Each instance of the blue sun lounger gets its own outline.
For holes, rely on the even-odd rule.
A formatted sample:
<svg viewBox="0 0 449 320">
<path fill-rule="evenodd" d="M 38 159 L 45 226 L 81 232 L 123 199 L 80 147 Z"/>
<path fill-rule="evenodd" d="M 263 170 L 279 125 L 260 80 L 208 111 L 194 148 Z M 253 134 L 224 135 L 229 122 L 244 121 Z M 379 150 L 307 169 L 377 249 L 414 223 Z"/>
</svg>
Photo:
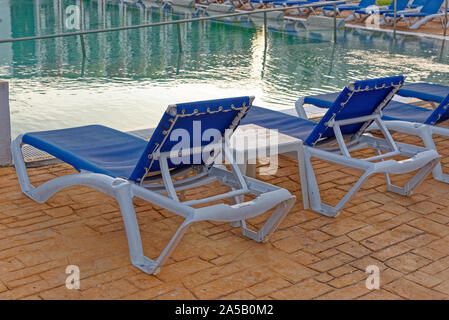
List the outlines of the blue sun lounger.
<svg viewBox="0 0 449 320">
<path fill-rule="evenodd" d="M 337 5 L 336 7 L 337 15 L 342 16 L 341 13 L 344 11 L 353 11 L 366 8 L 375 4 L 376 0 L 361 0 L 359 4 L 355 5 L 356 4 L 345 4 Z M 323 11 L 323 14 L 327 15 L 328 14 L 334 11 L 334 6 L 332 5 L 326 5 L 322 7 Z"/>
<path fill-rule="evenodd" d="M 369 16 L 374 14 L 383 15 L 387 13 L 394 13 L 394 5 L 395 7 L 394 1 L 387 7 L 383 6 L 379 6 L 373 5 L 366 8 L 360 9 L 355 10 L 353 14 L 357 21 L 362 22 L 366 20 Z M 397 0 L 397 4 L 396 5 L 397 11 L 399 11 L 404 10 L 407 6 L 409 2 L 409 0 Z"/>
<path fill-rule="evenodd" d="M 415 9 L 404 10 L 400 12 L 397 12 L 396 20 L 404 20 L 406 26 L 410 29 L 416 29 L 432 19 L 439 17 L 444 27 L 443 19 L 444 13 L 440 9 L 444 1 L 445 0 L 428 0 L 422 7 Z M 387 13 L 384 15 L 392 20 L 394 19 L 394 13 Z"/>
<path fill-rule="evenodd" d="M 17 137 L 11 145 L 15 167 L 22 191 L 33 200 L 43 203 L 60 190 L 75 185 L 90 186 L 113 197 L 118 201 L 124 222 L 132 264 L 147 273 L 157 274 L 190 225 L 194 222 L 206 220 L 231 222 L 242 221 L 274 209 L 263 227 L 257 232 L 246 228 L 246 224 L 241 224 L 243 235 L 259 242 L 266 241 L 268 236 L 276 229 L 293 205 L 295 198 L 287 190 L 243 176 L 228 148 L 225 136 L 234 130 L 250 108 L 253 97 L 232 98 L 170 105 L 148 141 L 129 134 L 106 127 L 97 125 L 49 131 L 26 133 Z M 156 261 L 144 256 L 138 223 L 133 204 L 134 197 L 139 198 L 186 218 Z M 29 180 L 21 148 L 24 143 L 46 152 L 73 166 L 79 173 L 56 178 L 34 188 Z M 228 187 L 230 191 L 224 193 L 186 201 L 177 194 L 211 182 L 218 182 Z M 224 154 L 229 163 L 231 171 L 222 166 L 213 165 L 216 156 Z M 241 201 L 244 195 L 250 196 L 253 200 Z M 227 198 L 234 204 L 220 203 Z M 177 147 L 181 142 L 183 147 Z"/>
<path fill-rule="evenodd" d="M 399 89 L 404 81 L 403 76 L 384 78 L 352 82 L 339 93 L 319 123 L 263 108 L 254 107 L 243 120 L 241 124 L 254 124 L 264 128 L 275 129 L 281 133 L 298 139 L 299 147 L 295 156 L 298 160 L 304 208 L 310 207 L 315 211 L 328 216 L 336 216 L 343 207 L 357 191 L 368 177 L 376 173 L 395 174 L 402 174 L 419 170 L 411 180 L 403 187 L 395 186 L 387 179 L 388 190 L 404 195 L 409 195 L 425 178 L 439 161 L 439 156 L 436 151 L 395 142 L 381 120 L 381 111 Z M 361 170 L 363 174 L 336 206 L 331 206 L 322 202 L 318 185 L 311 162 L 311 158 L 317 158 L 329 162 Z M 367 147 L 374 149 L 378 155 L 362 159 L 351 157 L 350 151 Z M 379 126 L 384 134 L 384 139 L 370 136 L 365 134 L 366 129 L 374 122 Z M 406 160 L 397 161 L 390 158 L 399 155 L 406 156 Z"/>
<path fill-rule="evenodd" d="M 421 83 L 413 84 L 404 85 L 398 94 L 410 97 L 420 97 L 424 100 L 439 101 L 439 105 L 433 110 L 397 101 L 390 101 L 387 106 L 383 109 L 382 113 L 385 126 L 389 129 L 420 137 L 426 148 L 437 150 L 433 139 L 433 135 L 439 135 L 449 137 L 449 129 L 435 126 L 441 122 L 449 119 L 449 88 L 441 85 L 434 85 Z M 317 107 L 324 108 L 329 108 L 338 96 L 338 93 L 330 93 L 300 98 L 296 104 L 296 110 L 301 118 L 308 119 L 304 109 L 304 104 L 310 104 Z M 437 164 L 433 170 L 434 179 L 442 182 L 449 183 L 449 175 L 443 173 L 440 164 Z M 414 91 L 414 88 L 420 90 L 431 87 L 433 91 L 426 92 Z M 373 125 L 369 130 L 377 130 L 378 126 Z M 444 98 L 439 94 L 443 92 L 448 93 Z"/>
</svg>

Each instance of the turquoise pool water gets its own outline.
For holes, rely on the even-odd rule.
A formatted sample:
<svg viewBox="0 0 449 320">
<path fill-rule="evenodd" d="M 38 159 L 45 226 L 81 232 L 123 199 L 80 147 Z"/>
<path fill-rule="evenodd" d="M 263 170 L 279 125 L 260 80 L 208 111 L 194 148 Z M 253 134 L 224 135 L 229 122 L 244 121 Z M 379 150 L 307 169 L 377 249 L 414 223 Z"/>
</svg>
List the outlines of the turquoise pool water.
<svg viewBox="0 0 449 320">
<path fill-rule="evenodd" d="M 25 131 L 51 129 L 97 123 L 123 130 L 152 127 L 156 125 L 167 105 L 173 103 L 238 95 L 256 95 L 255 104 L 275 109 L 291 108 L 298 97 L 302 95 L 334 91 L 354 79 L 407 73 L 409 81 L 427 81 L 447 84 L 449 80 L 449 45 L 434 39 L 399 36 L 394 42 L 390 35 L 346 28 L 338 33 L 338 44 L 332 43 L 332 30 L 307 30 L 295 24 L 271 22 L 266 38 L 260 21 L 244 19 L 241 21 L 216 21 L 198 22 L 181 25 L 183 52 L 179 53 L 176 25 L 85 36 L 87 58 L 83 60 L 79 37 L 74 37 L 0 44 L 0 78 L 10 82 L 11 113 L 13 136 Z M 0 39 L 73 31 L 67 29 L 65 11 L 68 6 L 80 3 L 74 0 L 0 0 Z M 84 0 L 84 29 L 92 29 L 160 21 L 195 16 L 195 12 L 180 8 L 136 8 L 108 2 L 103 10 L 101 2 Z"/>
</svg>

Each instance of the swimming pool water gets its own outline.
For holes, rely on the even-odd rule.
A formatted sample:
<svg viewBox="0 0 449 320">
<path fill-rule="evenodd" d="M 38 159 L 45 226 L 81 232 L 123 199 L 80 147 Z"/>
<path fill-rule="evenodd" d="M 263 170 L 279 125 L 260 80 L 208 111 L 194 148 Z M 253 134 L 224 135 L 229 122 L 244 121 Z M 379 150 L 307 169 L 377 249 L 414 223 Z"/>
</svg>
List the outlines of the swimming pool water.
<svg viewBox="0 0 449 320">
<path fill-rule="evenodd" d="M 292 108 L 298 96 L 335 91 L 352 80 L 406 73 L 408 81 L 424 81 L 449 84 L 449 45 L 435 39 L 399 35 L 396 41 L 388 34 L 346 28 L 339 32 L 337 45 L 332 42 L 332 30 L 312 30 L 284 22 L 271 22 L 265 41 L 264 31 L 260 20 L 244 18 L 240 21 L 204 21 L 181 25 L 183 52 L 179 53 L 176 25 L 85 36 L 87 58 L 83 59 L 79 37 L 73 37 L 0 44 L 0 78 L 10 82 L 10 103 L 13 137 L 21 132 L 59 128 L 97 123 L 123 130 L 152 127 L 156 125 L 167 105 L 172 103 L 244 95 L 256 95 L 255 104 L 275 109 Z M 65 11 L 69 5 L 78 5 L 80 0 L 0 0 L 0 39 L 74 31 L 67 28 Z M 84 29 L 92 29 L 169 20 L 195 16 L 193 10 L 171 7 L 140 8 L 107 2 L 103 15 L 102 1 L 84 0 Z"/>
</svg>

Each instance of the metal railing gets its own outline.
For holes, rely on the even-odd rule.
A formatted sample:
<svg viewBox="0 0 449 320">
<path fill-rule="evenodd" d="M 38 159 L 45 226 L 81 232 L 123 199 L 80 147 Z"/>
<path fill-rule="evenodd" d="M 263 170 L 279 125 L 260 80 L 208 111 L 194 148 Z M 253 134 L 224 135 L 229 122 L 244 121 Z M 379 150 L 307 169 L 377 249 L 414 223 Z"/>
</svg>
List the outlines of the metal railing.
<svg viewBox="0 0 449 320">
<path fill-rule="evenodd" d="M 325 1 L 308 4 L 294 6 L 270 8 L 266 9 L 257 9 L 250 11 L 212 15 L 194 18 L 174 20 L 151 23 L 135 25 L 89 30 L 83 30 L 46 35 L 31 36 L 27 37 L 4 39 L 0 39 L 0 44 L 24 41 L 76 36 L 80 36 L 82 54 L 86 57 L 84 35 L 128 30 L 177 24 L 178 44 L 180 53 L 182 51 L 182 46 L 180 24 L 202 21 L 236 17 L 241 16 L 248 16 L 263 13 L 264 15 L 264 29 L 266 32 L 267 17 L 267 13 L 271 12 L 292 10 L 293 9 L 303 9 L 317 7 L 321 7 L 325 5 L 333 5 L 333 19 L 334 41 L 335 43 L 337 40 L 337 30 L 340 25 L 337 25 L 337 4 L 348 3 L 348 0 L 340 0 L 336 1 Z M 397 0 L 393 0 L 394 2 L 393 37 L 396 38 Z M 447 33 L 448 20 L 447 16 L 449 0 L 445 0 L 444 34 L 445 37 Z M 80 2 L 82 9 L 83 7 L 82 0 Z M 358 2 L 357 0 L 353 2 Z"/>
<path fill-rule="evenodd" d="M 444 31 L 443 36 L 446 37 L 448 25 L 448 4 L 449 0 L 445 0 L 445 4 L 444 8 L 445 12 L 444 25 Z"/>
<path fill-rule="evenodd" d="M 195 22 L 208 20 L 212 20 L 242 16 L 247 16 L 257 14 L 264 13 L 264 21 L 266 25 L 266 14 L 270 12 L 285 11 L 295 9 L 302 9 L 327 5 L 334 5 L 334 21 L 336 21 L 336 8 L 337 4 L 347 3 L 349 0 L 339 0 L 337 1 L 325 1 L 309 4 L 285 7 L 280 7 L 265 9 L 256 9 L 252 11 L 239 12 L 235 13 L 213 15 L 194 18 L 184 19 L 166 21 L 144 24 L 108 28 L 104 29 L 84 30 L 46 35 L 33 36 L 0 40 L 0 43 L 7 43 L 32 40 L 49 39 L 54 38 L 76 36 L 81 36 L 90 34 L 94 34 L 127 30 L 161 26 L 175 24 L 179 24 Z M 333 27 L 337 28 L 337 24 L 335 22 Z"/>
</svg>

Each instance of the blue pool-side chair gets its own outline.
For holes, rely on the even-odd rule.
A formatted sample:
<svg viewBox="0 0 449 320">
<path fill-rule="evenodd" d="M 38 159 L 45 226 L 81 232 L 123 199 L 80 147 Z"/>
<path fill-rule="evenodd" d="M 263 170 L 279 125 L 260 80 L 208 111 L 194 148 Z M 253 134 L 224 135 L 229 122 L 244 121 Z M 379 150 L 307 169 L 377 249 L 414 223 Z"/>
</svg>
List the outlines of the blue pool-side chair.
<svg viewBox="0 0 449 320">
<path fill-rule="evenodd" d="M 387 106 L 383 109 L 382 113 L 385 126 L 389 129 L 420 137 L 426 148 L 437 150 L 433 139 L 433 135 L 439 135 L 449 137 L 449 129 L 435 126 L 443 121 L 449 119 L 449 93 L 442 99 L 437 107 L 433 110 L 397 101 L 390 101 Z M 338 93 L 331 93 L 312 96 L 303 97 L 298 100 L 296 104 L 298 115 L 302 118 L 307 118 L 304 108 L 304 104 L 310 104 L 317 107 L 325 108 L 329 108 L 338 96 Z M 411 84 L 403 86 L 403 96 L 419 96 L 432 99 L 436 98 L 431 92 L 427 95 L 417 93 L 413 95 L 413 88 L 425 88 L 425 84 Z M 434 179 L 442 182 L 449 183 L 449 174 L 443 174 L 440 163 L 433 170 Z M 379 126 L 372 126 L 368 130 L 377 130 Z M 436 87 L 444 87 L 437 84 Z M 437 91 L 435 87 L 432 88 Z"/>
<path fill-rule="evenodd" d="M 444 1 L 445 0 L 428 0 L 421 8 L 415 9 L 404 10 L 400 12 L 397 12 L 396 20 L 404 20 L 406 26 L 410 29 L 416 29 L 431 20 L 438 17 L 441 21 L 444 28 L 444 23 L 442 18 L 444 17 L 444 13 L 440 9 Z M 386 13 L 385 16 L 392 20 L 394 19 L 394 13 Z"/>
<path fill-rule="evenodd" d="M 341 4 L 336 6 L 337 15 L 341 17 L 342 17 L 341 13 L 344 11 L 353 11 L 366 8 L 375 4 L 376 0 L 362 0 L 357 4 Z M 334 6 L 332 5 L 326 5 L 322 7 L 323 13 L 323 14 L 328 15 L 328 14 L 333 12 L 334 10 Z"/>
<path fill-rule="evenodd" d="M 261 108 L 254 107 L 243 120 L 242 124 L 253 124 L 270 129 L 277 129 L 281 133 L 298 139 L 298 148 L 296 156 L 298 160 L 304 208 L 310 207 L 315 211 L 328 216 L 336 216 L 369 176 L 376 173 L 395 174 L 409 173 L 419 169 L 415 176 L 403 187 L 393 186 L 387 177 L 388 190 L 404 195 L 409 195 L 425 178 L 439 161 L 439 154 L 434 150 L 428 150 L 423 148 L 395 142 L 381 119 L 381 111 L 399 89 L 404 81 L 404 76 L 382 78 L 353 82 L 343 89 L 339 94 L 319 123 L 283 113 Z M 312 157 L 363 171 L 362 176 L 339 202 L 336 206 L 327 205 L 322 202 L 318 185 L 311 162 Z M 371 146 L 378 155 L 362 159 L 352 157 L 350 151 Z M 366 129 L 374 122 L 379 126 L 384 134 L 384 139 L 375 137 L 365 134 Z M 390 158 L 399 155 L 407 156 L 406 160 L 397 161 Z"/>
<path fill-rule="evenodd" d="M 206 220 L 235 222 L 242 221 L 242 231 L 244 235 L 256 241 L 265 241 L 281 222 L 293 205 L 295 198 L 287 190 L 243 176 L 239 168 L 232 159 L 233 155 L 228 150 L 225 134 L 227 130 L 233 131 L 250 108 L 252 103 L 253 97 L 232 98 L 170 105 L 148 141 L 129 134 L 99 125 L 30 133 L 18 136 L 11 145 L 15 167 L 22 191 L 33 200 L 43 203 L 60 190 L 75 185 L 80 185 L 92 187 L 113 197 L 118 201 L 124 222 L 132 264 L 147 273 L 156 274 L 179 242 L 189 225 L 194 222 Z M 144 256 L 138 223 L 133 204 L 135 196 L 186 218 L 156 261 Z M 22 144 L 27 144 L 46 152 L 73 166 L 79 173 L 56 178 L 34 188 L 29 180 L 21 148 Z M 229 192 L 184 202 L 177 193 L 216 181 L 229 187 Z M 258 232 L 247 229 L 244 220 L 264 213 L 270 210 L 274 210 L 263 227 Z M 188 134 L 190 147 L 180 150 L 176 149 L 180 131 Z M 213 164 L 215 157 L 223 152 L 230 165 L 231 171 Z M 212 130 L 222 135 L 215 141 L 195 141 L 195 135 L 201 137 Z M 203 157 L 205 147 L 222 146 L 215 154 L 213 148 Z M 251 195 L 255 198 L 251 201 L 241 202 L 243 195 Z M 215 203 L 223 199 L 230 199 L 234 204 Z M 188 176 L 189 172 L 197 174 Z"/>
<path fill-rule="evenodd" d="M 379 15 L 383 15 L 387 13 L 391 13 L 394 12 L 394 0 L 388 7 L 382 6 L 375 6 L 377 5 L 370 6 L 366 7 L 368 8 L 359 9 L 355 10 L 353 14 L 355 18 L 357 21 L 362 22 L 366 20 L 370 15 L 378 14 Z M 397 11 L 399 11 L 404 10 L 407 6 L 409 2 L 409 0 L 397 0 Z"/>
</svg>

